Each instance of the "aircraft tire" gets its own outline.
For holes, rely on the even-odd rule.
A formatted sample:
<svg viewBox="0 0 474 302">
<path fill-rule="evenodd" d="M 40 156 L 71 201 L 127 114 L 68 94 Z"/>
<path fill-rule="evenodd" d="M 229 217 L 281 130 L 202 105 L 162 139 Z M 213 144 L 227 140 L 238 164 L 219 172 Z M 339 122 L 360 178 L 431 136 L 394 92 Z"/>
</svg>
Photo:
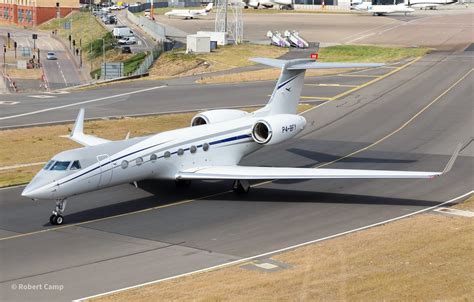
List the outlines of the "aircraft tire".
<svg viewBox="0 0 474 302">
<path fill-rule="evenodd" d="M 56 225 L 62 225 L 64 221 L 64 219 L 62 215 L 57 215 L 55 219 Z"/>
<path fill-rule="evenodd" d="M 51 215 L 49 219 L 51 225 L 55 225 L 56 224 L 55 221 L 56 215 Z"/>
</svg>

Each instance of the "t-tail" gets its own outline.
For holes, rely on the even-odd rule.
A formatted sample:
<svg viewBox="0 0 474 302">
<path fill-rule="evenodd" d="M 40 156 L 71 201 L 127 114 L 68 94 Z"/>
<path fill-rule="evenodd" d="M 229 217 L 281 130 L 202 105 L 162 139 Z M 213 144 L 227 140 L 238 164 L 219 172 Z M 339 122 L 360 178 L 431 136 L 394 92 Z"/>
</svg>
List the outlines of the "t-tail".
<svg viewBox="0 0 474 302">
<path fill-rule="evenodd" d="M 312 53 L 310 58 L 306 59 L 297 59 L 287 60 L 263 58 L 251 58 L 252 61 L 273 67 L 281 68 L 281 74 L 267 105 L 258 111 L 262 115 L 289 114 L 296 114 L 298 104 L 300 100 L 302 90 L 304 83 L 304 77 L 306 69 L 322 69 L 345 68 L 367 68 L 384 66 L 380 63 L 349 63 L 327 62 L 317 62 L 317 54 Z"/>
</svg>

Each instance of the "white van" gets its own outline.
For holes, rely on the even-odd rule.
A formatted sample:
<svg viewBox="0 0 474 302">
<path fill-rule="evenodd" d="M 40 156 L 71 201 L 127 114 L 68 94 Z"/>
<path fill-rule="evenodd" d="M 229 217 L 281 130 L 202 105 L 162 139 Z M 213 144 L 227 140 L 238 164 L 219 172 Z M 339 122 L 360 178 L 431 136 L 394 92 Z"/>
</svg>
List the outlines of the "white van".
<svg viewBox="0 0 474 302">
<path fill-rule="evenodd" d="M 132 30 L 128 27 L 115 27 L 113 30 L 113 36 L 118 39 L 122 39 L 121 38 L 134 36 L 134 34 Z"/>
</svg>

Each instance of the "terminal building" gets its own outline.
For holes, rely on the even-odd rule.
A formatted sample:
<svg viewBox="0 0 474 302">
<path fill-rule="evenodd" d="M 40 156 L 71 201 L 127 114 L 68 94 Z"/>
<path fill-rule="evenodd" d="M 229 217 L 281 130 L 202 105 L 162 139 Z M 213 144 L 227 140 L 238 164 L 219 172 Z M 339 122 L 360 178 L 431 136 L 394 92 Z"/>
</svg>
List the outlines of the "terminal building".
<svg viewBox="0 0 474 302">
<path fill-rule="evenodd" d="M 47 21 L 58 16 L 62 17 L 74 10 L 79 10 L 80 6 L 79 0 L 0 0 L 0 24 L 12 24 L 26 26 L 35 26 Z"/>
</svg>

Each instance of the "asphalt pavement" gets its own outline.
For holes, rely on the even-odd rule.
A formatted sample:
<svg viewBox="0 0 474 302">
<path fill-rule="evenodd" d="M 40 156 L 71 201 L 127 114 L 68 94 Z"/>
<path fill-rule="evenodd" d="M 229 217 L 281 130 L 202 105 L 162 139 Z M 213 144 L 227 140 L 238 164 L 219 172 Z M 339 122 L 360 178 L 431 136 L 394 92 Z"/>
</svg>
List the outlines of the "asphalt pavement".
<svg viewBox="0 0 474 302">
<path fill-rule="evenodd" d="M 228 193 L 232 183 L 226 181 L 194 182 L 189 189 L 176 189 L 171 182 L 147 181 L 140 183 L 138 189 L 126 184 L 70 198 L 65 218 L 68 224 L 53 228 L 47 221 L 54 202 L 35 202 L 19 197 L 22 187 L 3 189 L 0 204 L 0 254 L 2 258 L 0 289 L 2 300 L 28 301 L 36 299 L 65 301 L 167 277 L 290 246 L 415 212 L 471 191 L 474 183 L 474 143 L 463 149 L 451 172 L 432 180 L 335 180 L 279 181 L 257 185 L 245 196 Z M 474 122 L 472 108 L 473 52 L 431 54 L 380 80 L 305 113 L 309 126 L 297 138 L 279 145 L 266 147 L 246 158 L 243 163 L 247 165 L 315 167 L 374 169 L 429 171 L 441 171 L 458 143 L 472 137 Z M 18 290 L 25 284 L 63 285 L 61 290 Z M 253 93 L 266 95 L 268 87 L 261 85 Z M 241 89 L 239 97 L 251 96 Z M 169 89 L 179 95 L 179 89 Z M 202 91 L 214 88 L 205 86 Z"/>
</svg>

